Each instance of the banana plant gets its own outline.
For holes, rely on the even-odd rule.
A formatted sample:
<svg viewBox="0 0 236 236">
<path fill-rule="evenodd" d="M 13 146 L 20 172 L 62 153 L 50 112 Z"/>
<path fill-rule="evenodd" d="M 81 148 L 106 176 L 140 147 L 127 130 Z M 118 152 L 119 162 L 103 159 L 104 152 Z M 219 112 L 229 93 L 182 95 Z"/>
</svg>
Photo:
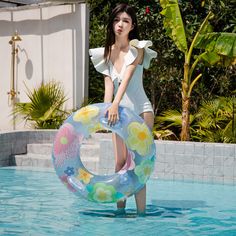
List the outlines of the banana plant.
<svg viewBox="0 0 236 236">
<path fill-rule="evenodd" d="M 178 3 L 178 0 L 160 0 L 160 4 L 162 8 L 161 13 L 164 17 L 163 23 L 166 30 L 167 35 L 172 39 L 179 50 L 184 53 L 185 57 L 184 66 L 184 75 L 182 81 L 182 87 L 181 91 L 182 99 L 182 115 L 181 140 L 186 141 L 190 139 L 190 97 L 195 84 L 202 77 L 201 73 L 193 78 L 194 71 L 198 63 L 202 62 L 208 65 L 215 66 L 213 65 L 227 66 L 236 64 L 236 33 L 213 32 L 209 20 L 215 15 L 210 11 L 194 36 L 190 44 L 188 46 L 183 22 Z M 192 53 L 194 49 L 199 49 L 200 53 L 197 55 Z"/>
</svg>

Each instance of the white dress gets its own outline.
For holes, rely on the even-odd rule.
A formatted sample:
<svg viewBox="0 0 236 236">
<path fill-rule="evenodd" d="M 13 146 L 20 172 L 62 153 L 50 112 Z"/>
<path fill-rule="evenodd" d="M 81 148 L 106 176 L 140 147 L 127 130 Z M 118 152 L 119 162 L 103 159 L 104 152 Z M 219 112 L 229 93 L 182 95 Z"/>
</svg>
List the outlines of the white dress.
<svg viewBox="0 0 236 236">
<path fill-rule="evenodd" d="M 114 95 L 116 94 L 119 86 L 123 78 L 127 66 L 133 63 L 138 55 L 138 51 L 137 48 L 144 48 L 144 54 L 143 63 L 137 65 L 131 79 L 130 80 L 127 88 L 124 94 L 120 103 L 121 106 L 128 107 L 139 115 L 144 112 L 148 112 L 149 111 L 153 112 L 152 106 L 144 90 L 143 85 L 143 68 L 147 69 L 149 68 L 151 59 L 156 57 L 157 53 L 148 47 L 152 46 L 152 42 L 148 40 L 139 41 L 135 39 L 130 41 L 129 49 L 127 53 L 124 58 L 124 64 L 120 73 L 117 72 L 111 61 L 106 64 L 104 57 L 104 48 L 98 48 L 90 49 L 89 52 L 92 61 L 96 70 L 106 76 L 108 76 L 112 79 L 114 86 Z"/>
</svg>

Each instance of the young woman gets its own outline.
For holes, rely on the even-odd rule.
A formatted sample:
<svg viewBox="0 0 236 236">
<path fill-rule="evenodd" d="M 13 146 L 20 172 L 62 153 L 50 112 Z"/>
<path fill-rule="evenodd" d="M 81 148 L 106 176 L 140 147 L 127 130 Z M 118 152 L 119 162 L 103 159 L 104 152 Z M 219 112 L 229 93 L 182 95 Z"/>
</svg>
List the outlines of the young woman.
<svg viewBox="0 0 236 236">
<path fill-rule="evenodd" d="M 90 56 L 96 70 L 104 75 L 105 88 L 104 101 L 112 104 L 107 110 L 108 124 L 112 126 L 119 120 L 119 116 L 118 109 L 119 105 L 130 108 L 143 118 L 148 127 L 152 129 L 154 121 L 154 118 L 152 106 L 145 93 L 143 86 L 143 68 L 149 68 L 149 66 L 151 59 L 156 57 L 156 52 L 148 48 L 153 45 L 151 41 L 139 41 L 138 28 L 136 15 L 134 9 L 130 6 L 126 4 L 118 4 L 113 10 L 108 21 L 105 48 L 100 48 L 90 49 Z M 117 134 L 113 134 L 113 141 L 115 153 L 115 158 L 116 164 L 115 171 L 118 172 L 124 165 L 126 161 L 127 151 L 125 143 Z M 146 208 L 146 186 L 135 194 L 138 215 L 144 215 Z M 117 205 L 118 208 L 117 213 L 125 214 L 125 208 L 126 202 L 118 202 Z"/>
</svg>

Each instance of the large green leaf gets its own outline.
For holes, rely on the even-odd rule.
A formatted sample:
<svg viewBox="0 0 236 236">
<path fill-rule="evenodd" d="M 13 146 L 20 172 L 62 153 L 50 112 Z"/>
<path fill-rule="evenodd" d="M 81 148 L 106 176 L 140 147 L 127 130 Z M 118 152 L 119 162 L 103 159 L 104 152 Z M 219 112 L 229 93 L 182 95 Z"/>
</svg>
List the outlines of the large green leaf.
<svg viewBox="0 0 236 236">
<path fill-rule="evenodd" d="M 213 33 L 200 34 L 195 42 L 194 47 L 204 49 L 208 51 L 213 51 L 217 53 L 225 56 L 234 57 L 236 56 L 236 35 L 235 33 L 215 32 L 211 32 Z"/>
<path fill-rule="evenodd" d="M 165 16 L 164 22 L 164 26 L 166 30 L 167 35 L 172 39 L 178 48 L 180 50 L 185 53 L 186 53 L 188 49 L 187 46 L 186 36 L 181 14 L 179 9 L 178 0 L 160 0 L 160 4 L 163 9 L 160 13 Z"/>
<path fill-rule="evenodd" d="M 213 65 L 217 63 L 221 64 L 222 65 L 227 66 L 231 64 L 235 64 L 236 56 L 236 35 L 235 33 L 213 32 L 214 33 L 200 34 L 195 42 L 194 46 L 195 48 L 204 49 L 206 52 L 202 58 L 210 64 Z"/>
</svg>

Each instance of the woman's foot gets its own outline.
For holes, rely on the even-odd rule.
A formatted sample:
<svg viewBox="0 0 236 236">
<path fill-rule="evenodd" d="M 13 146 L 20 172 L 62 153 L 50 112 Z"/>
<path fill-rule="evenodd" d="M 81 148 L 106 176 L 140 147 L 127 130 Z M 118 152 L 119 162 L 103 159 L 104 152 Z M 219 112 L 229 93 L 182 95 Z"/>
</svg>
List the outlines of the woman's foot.
<svg viewBox="0 0 236 236">
<path fill-rule="evenodd" d="M 137 211 L 137 216 L 140 217 L 145 217 L 146 216 L 146 212 L 144 211 Z"/>
<path fill-rule="evenodd" d="M 115 213 L 116 216 L 122 216 L 126 214 L 125 208 L 117 208 L 116 212 Z"/>
</svg>

